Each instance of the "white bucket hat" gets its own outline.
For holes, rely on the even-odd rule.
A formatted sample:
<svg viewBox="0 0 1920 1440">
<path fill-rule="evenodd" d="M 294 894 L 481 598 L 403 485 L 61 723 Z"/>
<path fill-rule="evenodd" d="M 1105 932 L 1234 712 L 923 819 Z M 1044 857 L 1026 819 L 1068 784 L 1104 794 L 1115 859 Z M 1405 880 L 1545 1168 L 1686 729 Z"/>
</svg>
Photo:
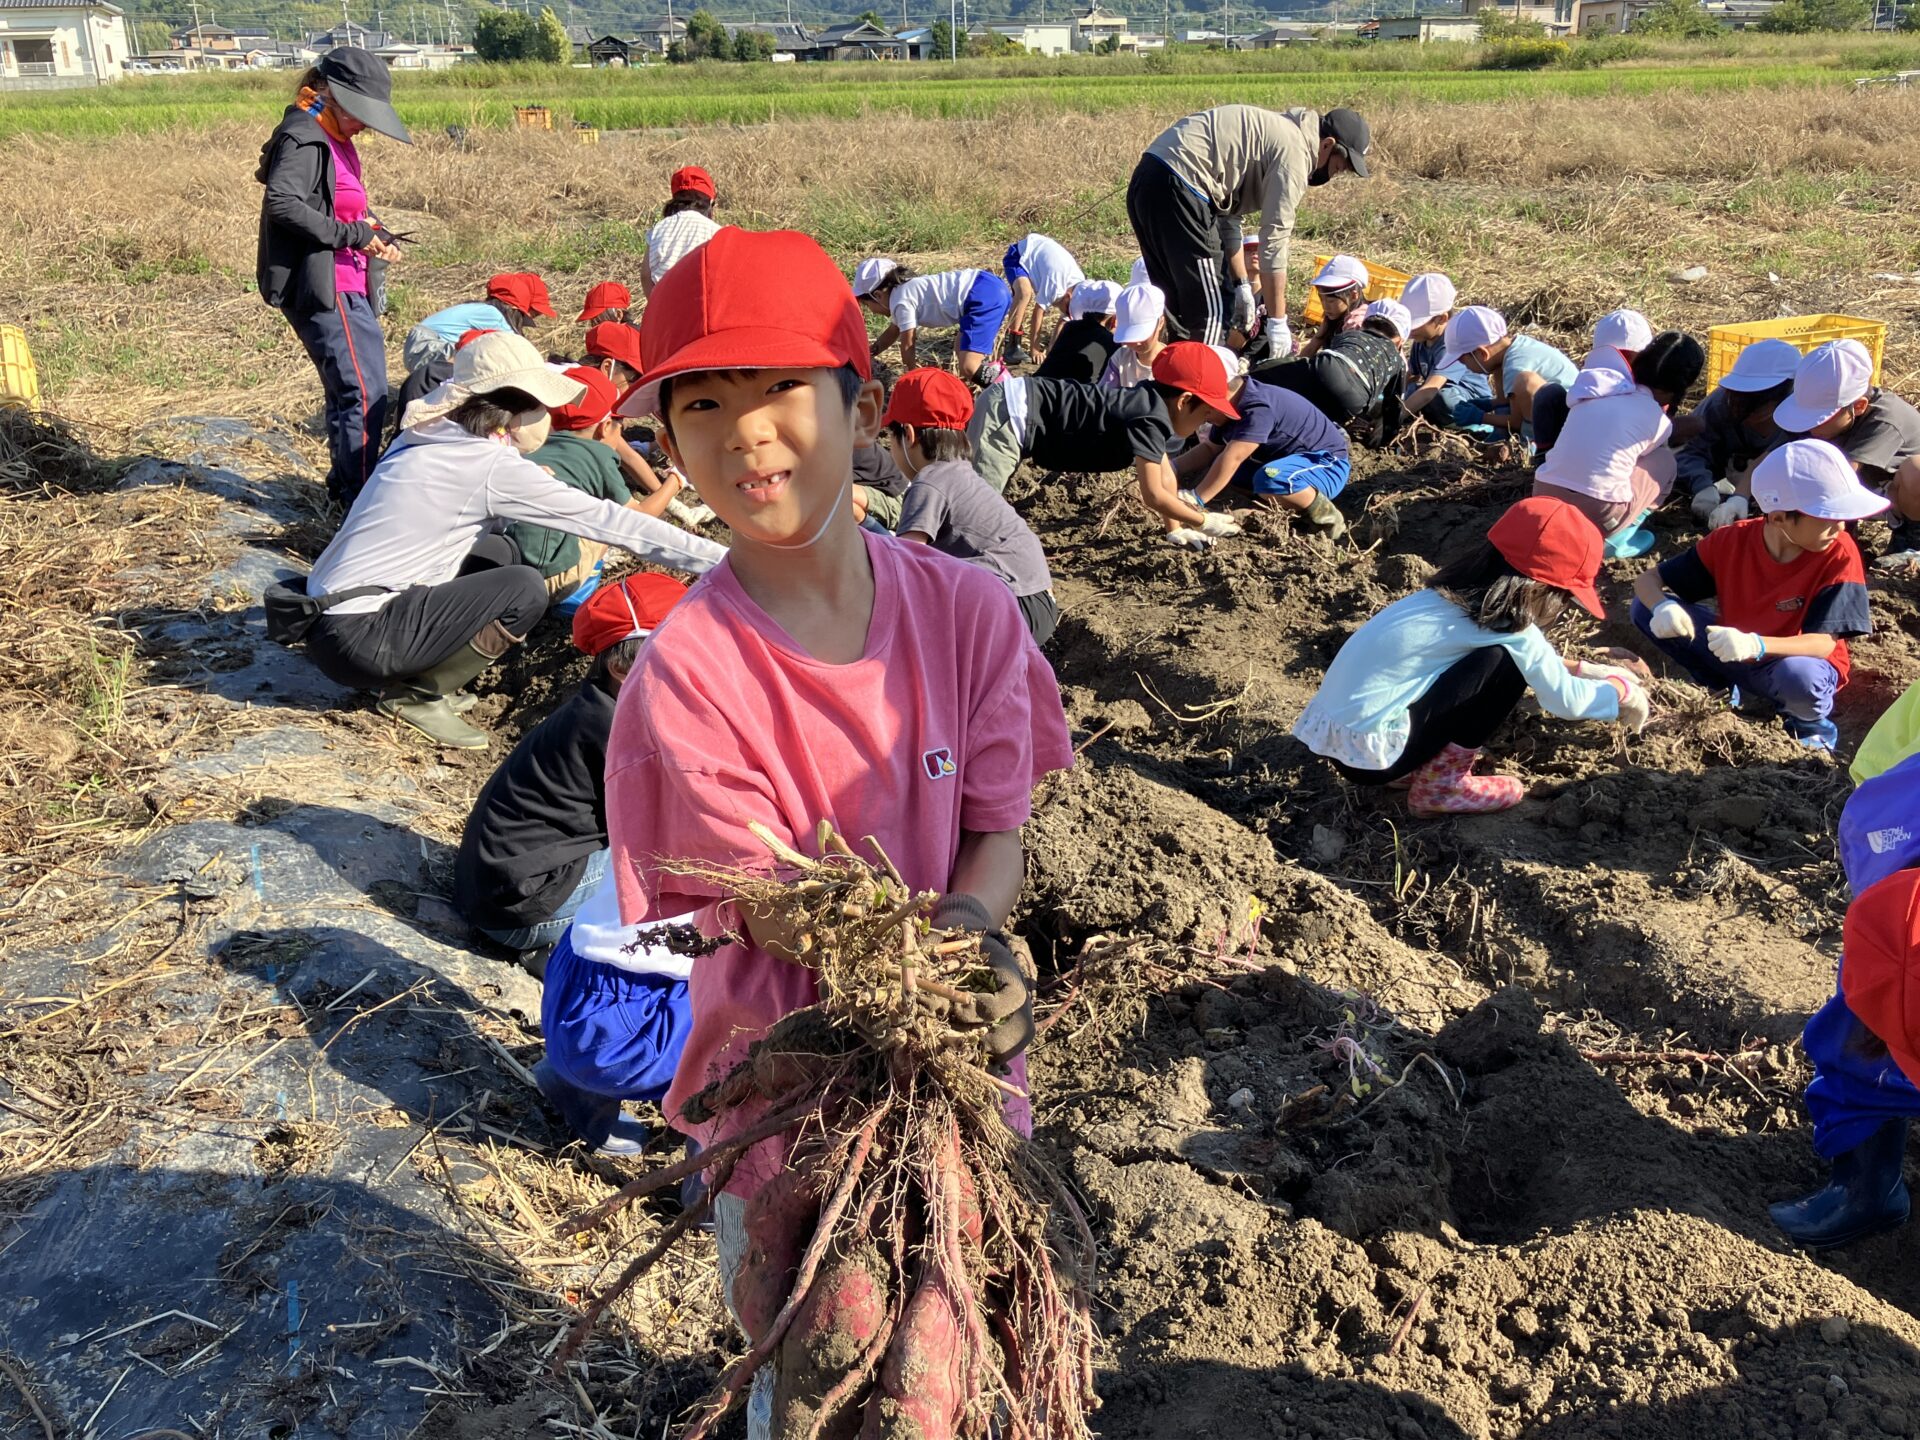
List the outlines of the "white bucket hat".
<svg viewBox="0 0 1920 1440">
<path fill-rule="evenodd" d="M 1791 434 L 1801 434 L 1813 429 L 1865 396 L 1871 390 L 1872 360 L 1865 347 L 1855 340 L 1845 339 L 1824 343 L 1806 354 L 1797 364 L 1792 394 L 1775 409 L 1774 423 L 1778 429 Z"/>
<path fill-rule="evenodd" d="M 1166 302 L 1164 292 L 1149 282 L 1141 282 L 1127 286 L 1121 291 L 1115 302 L 1116 325 L 1114 335 L 1118 344 L 1132 344 L 1148 339 L 1164 315 Z"/>
<path fill-rule="evenodd" d="M 1457 363 L 1470 351 L 1496 343 L 1509 332 L 1503 316 L 1488 307 L 1472 306 L 1456 312 L 1446 326 L 1443 344 L 1444 355 L 1436 368 L 1443 370 Z"/>
<path fill-rule="evenodd" d="M 1383 298 L 1369 304 L 1364 313 L 1365 318 L 1383 317 L 1391 323 L 1403 342 L 1409 339 L 1413 328 L 1411 313 L 1406 305 L 1392 298 Z"/>
<path fill-rule="evenodd" d="M 1596 323 L 1593 335 L 1594 349 L 1609 348 L 1636 354 L 1648 347 L 1653 337 L 1650 324 L 1644 315 L 1635 310 L 1622 308 L 1603 315 Z"/>
<path fill-rule="evenodd" d="M 870 294 L 889 273 L 896 268 L 896 261 L 887 257 L 873 257 L 860 262 L 856 268 L 852 281 L 852 290 L 855 297 L 860 298 Z"/>
<path fill-rule="evenodd" d="M 1417 328 L 1427 323 L 1437 316 L 1452 311 L 1457 298 L 1456 287 L 1447 275 L 1437 272 L 1428 272 L 1415 276 L 1406 286 L 1401 299 L 1409 312 L 1411 327 Z"/>
<path fill-rule="evenodd" d="M 1099 280 L 1082 280 L 1073 287 L 1069 304 L 1069 319 L 1079 319 L 1091 315 L 1100 316 L 1114 313 L 1117 301 L 1123 287 L 1114 282 Z"/>
<path fill-rule="evenodd" d="M 577 402 L 585 393 L 585 385 L 548 365 L 532 342 L 514 332 L 504 331 L 482 334 L 456 353 L 450 378 L 408 407 L 402 418 L 403 428 L 413 428 L 448 415 L 471 398 L 509 389 L 523 392 L 548 409 Z"/>
<path fill-rule="evenodd" d="M 1752 496 L 1763 513 L 1791 511 L 1829 520 L 1854 521 L 1876 515 L 1887 509 L 1891 502 L 1865 488 L 1843 451 L 1825 440 L 1802 439 L 1789 442 L 1768 453 L 1753 470 L 1751 480 Z"/>
<path fill-rule="evenodd" d="M 1766 391 L 1794 380 L 1803 353 L 1788 341 L 1769 338 L 1757 341 L 1747 346 L 1740 352 L 1731 368 L 1719 382 L 1721 387 L 1737 393 L 1756 393 Z"/>
<path fill-rule="evenodd" d="M 1370 277 L 1364 264 L 1355 257 L 1347 255 L 1332 256 L 1311 282 L 1313 288 L 1333 292 L 1358 287 L 1364 289 L 1370 284 Z"/>
</svg>

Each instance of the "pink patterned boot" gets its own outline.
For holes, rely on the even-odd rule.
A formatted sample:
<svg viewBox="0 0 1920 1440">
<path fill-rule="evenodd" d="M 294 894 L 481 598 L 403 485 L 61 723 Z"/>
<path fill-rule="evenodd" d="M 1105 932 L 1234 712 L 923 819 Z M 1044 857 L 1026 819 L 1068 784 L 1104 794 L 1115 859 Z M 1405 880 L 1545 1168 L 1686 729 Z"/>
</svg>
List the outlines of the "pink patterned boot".
<svg viewBox="0 0 1920 1440">
<path fill-rule="evenodd" d="M 1415 815 L 1430 816 L 1498 812 L 1515 806 L 1525 798 L 1526 787 L 1514 777 L 1473 775 L 1470 770 L 1479 752 L 1449 743 L 1429 764 L 1415 772 L 1409 794 L 1409 807 Z"/>
</svg>

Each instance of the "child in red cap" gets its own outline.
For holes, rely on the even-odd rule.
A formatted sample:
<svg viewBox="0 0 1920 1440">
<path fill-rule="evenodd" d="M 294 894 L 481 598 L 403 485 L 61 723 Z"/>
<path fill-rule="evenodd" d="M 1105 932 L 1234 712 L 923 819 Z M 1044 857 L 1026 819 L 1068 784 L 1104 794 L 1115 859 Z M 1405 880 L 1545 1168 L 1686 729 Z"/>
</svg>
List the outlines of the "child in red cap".
<svg viewBox="0 0 1920 1440">
<path fill-rule="evenodd" d="M 675 171 L 670 180 L 670 198 L 661 211 L 663 218 L 654 224 L 648 234 L 645 265 L 642 271 L 642 290 L 648 296 L 670 268 L 707 242 L 720 228 L 713 216 L 718 190 L 710 173 L 700 166 L 687 166 Z"/>
<path fill-rule="evenodd" d="M 513 271 L 490 276 L 482 300 L 458 303 L 427 315 L 410 329 L 403 344 L 402 361 L 410 376 L 432 362 L 449 363 L 461 336 L 469 331 L 529 333 L 538 315 L 555 316 L 544 282 L 537 276 Z"/>
<path fill-rule="evenodd" d="M 729 942 L 692 966 L 693 1027 L 664 1111 L 707 1144 L 753 1122 L 758 1112 L 731 1110 L 718 1125 L 687 1125 L 681 1106 L 744 1057 L 747 1046 L 783 1016 L 818 999 L 814 973 L 788 961 L 796 937 L 732 907 L 722 887 L 687 866 L 775 869 L 775 860 L 747 827 L 756 821 L 797 850 L 814 850 L 818 822 L 830 817 L 847 836 L 874 836 L 912 888 L 944 894 L 933 923 L 984 931 L 1002 983 L 995 1009 L 1030 1014 L 1025 977 L 996 932 L 1005 924 L 1024 878 L 1021 833 L 1036 782 L 1073 759 L 1056 680 L 1027 633 L 1007 585 L 982 569 L 857 525 L 850 501 L 852 450 L 877 438 L 882 388 L 871 379 L 866 329 L 846 280 L 814 240 L 792 232 L 750 233 L 728 227 L 665 275 L 641 321 L 645 381 L 620 407 L 628 415 L 658 414 L 668 450 L 732 532 L 732 550 L 650 640 L 618 706 L 608 761 L 609 824 L 622 919 L 629 922 L 696 912 L 700 928 Z M 783 1167 L 787 1136 L 747 1151 L 714 1209 L 721 1264 L 730 1294 L 747 1261 L 746 1201 Z M 756 1379 L 748 1433 L 770 1434 L 775 1362 Z M 1024 1087 L 1024 1063 L 1013 1062 L 1011 1083 Z"/>
<path fill-rule="evenodd" d="M 1292 733 L 1316 753 L 1330 759 L 1343 776 L 1362 785 L 1410 785 L 1410 808 L 1419 815 L 1490 812 L 1510 808 L 1525 798 L 1525 784 L 1513 777 L 1473 775 L 1473 761 L 1530 686 L 1546 712 L 1561 718 L 1607 720 L 1641 728 L 1648 717 L 1648 700 L 1639 679 L 1626 670 L 1583 662 L 1570 669 L 1545 636 L 1571 600 L 1599 619 L 1605 614 L 1594 588 L 1603 542 L 1592 522 L 1564 501 L 1539 496 L 1518 502 L 1495 523 L 1481 545 L 1435 574 L 1424 589 L 1386 606 L 1345 642 Z"/>
<path fill-rule="evenodd" d="M 1228 515 L 1211 513 L 1182 498 L 1169 451 L 1175 438 L 1191 438 L 1204 424 L 1239 418 L 1225 361 L 1212 347 L 1196 342 L 1180 342 L 1163 347 L 1153 362 L 1151 382 L 1121 390 L 1068 380 L 1016 377 L 989 387 L 980 396 L 968 432 L 976 469 L 994 490 L 1002 492 L 1023 458 L 1051 471 L 1104 472 L 1133 466 L 1143 502 L 1162 522 L 1168 543 L 1197 551 L 1242 531 Z"/>
<path fill-rule="evenodd" d="M 890 433 L 893 451 L 909 480 L 895 532 L 904 539 L 922 543 L 996 573 L 1011 589 L 1036 644 L 1044 645 L 1057 626 L 1059 613 L 1042 544 L 1013 507 L 975 472 L 965 431 L 974 407 L 972 392 L 956 375 L 942 369 L 924 368 L 905 373 L 895 385 L 883 421 Z"/>
<path fill-rule="evenodd" d="M 608 281 L 594 284 L 586 295 L 582 310 L 576 318 L 578 323 L 607 322 L 624 324 L 628 320 L 631 304 L 631 294 L 627 287 L 616 282 Z"/>
<path fill-rule="evenodd" d="M 679 485 L 661 485 L 643 498 L 634 497 L 620 462 L 620 421 L 612 414 L 620 393 L 599 370 L 577 365 L 565 373 L 585 387 L 580 400 L 550 410 L 551 428 L 547 442 L 528 456 L 530 461 L 576 490 L 656 518 L 663 517 Z M 515 521 L 507 532 L 520 550 L 522 562 L 536 567 L 545 579 L 550 597 L 561 597 L 553 608 L 559 615 L 570 615 L 594 591 L 608 545 L 526 521 Z"/>
</svg>

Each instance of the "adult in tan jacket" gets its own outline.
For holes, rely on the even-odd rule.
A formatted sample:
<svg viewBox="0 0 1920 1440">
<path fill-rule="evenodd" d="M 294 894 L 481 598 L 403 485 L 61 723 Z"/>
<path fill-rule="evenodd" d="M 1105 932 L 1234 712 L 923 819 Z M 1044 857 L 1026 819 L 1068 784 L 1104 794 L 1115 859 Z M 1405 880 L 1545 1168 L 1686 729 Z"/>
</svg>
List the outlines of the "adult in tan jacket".
<svg viewBox="0 0 1920 1440">
<path fill-rule="evenodd" d="M 1132 175 L 1127 197 L 1128 212 L 1151 280 L 1167 295 L 1167 315 L 1183 336 L 1216 345 L 1228 343 L 1229 333 L 1250 338 L 1259 308 L 1241 250 L 1239 216 L 1260 215 L 1259 297 L 1268 316 L 1266 338 L 1274 356 L 1291 354 L 1292 341 L 1286 318 L 1286 268 L 1296 209 L 1306 189 L 1347 171 L 1367 179 L 1371 130 L 1359 114 L 1343 107 L 1321 114 L 1305 107 L 1276 111 L 1247 105 L 1229 105 L 1194 113 L 1174 123 L 1150 144 Z"/>
</svg>

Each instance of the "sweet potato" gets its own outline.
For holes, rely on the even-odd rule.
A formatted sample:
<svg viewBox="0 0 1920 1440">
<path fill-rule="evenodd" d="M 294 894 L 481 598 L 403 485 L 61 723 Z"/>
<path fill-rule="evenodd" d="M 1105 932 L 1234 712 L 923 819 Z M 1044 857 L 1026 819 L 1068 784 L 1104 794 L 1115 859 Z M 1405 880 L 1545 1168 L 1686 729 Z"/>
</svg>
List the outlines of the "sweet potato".
<svg viewBox="0 0 1920 1440">
<path fill-rule="evenodd" d="M 774 1406 L 773 1434 L 779 1440 L 811 1434 L 823 1401 L 849 1371 L 866 1362 L 889 1319 L 888 1265 L 873 1242 L 863 1238 L 848 1254 L 830 1256 L 807 1293 L 780 1348 Z"/>
<path fill-rule="evenodd" d="M 763 1185 L 748 1202 L 743 1215 L 748 1244 L 742 1266 L 734 1281 L 732 1301 L 743 1328 L 750 1339 L 756 1341 L 766 1332 L 791 1291 L 799 1261 L 816 1224 L 819 1210 L 816 1171 L 811 1167 L 790 1166 Z"/>
<path fill-rule="evenodd" d="M 969 1399 L 972 1352 L 958 1306 L 961 1302 L 943 1266 L 933 1265 L 909 1302 L 898 1331 L 882 1363 L 878 1389 L 868 1405 L 860 1440 L 952 1440 Z"/>
</svg>

